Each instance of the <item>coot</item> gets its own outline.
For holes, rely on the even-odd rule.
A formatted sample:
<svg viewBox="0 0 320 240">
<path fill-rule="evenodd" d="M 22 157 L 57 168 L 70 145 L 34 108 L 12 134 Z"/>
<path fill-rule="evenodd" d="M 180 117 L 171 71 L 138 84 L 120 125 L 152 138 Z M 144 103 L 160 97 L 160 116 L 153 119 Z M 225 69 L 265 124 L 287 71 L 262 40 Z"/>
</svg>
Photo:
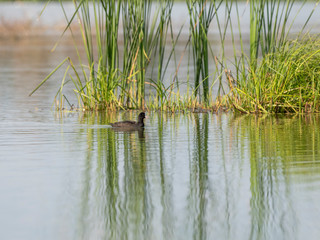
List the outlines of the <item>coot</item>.
<svg viewBox="0 0 320 240">
<path fill-rule="evenodd" d="M 114 128 L 125 129 L 136 129 L 143 128 L 144 126 L 144 122 L 145 114 L 146 113 L 142 112 L 138 115 L 138 120 L 137 122 L 133 121 L 128 121 L 130 120 L 118 122 L 112 123 L 109 124 Z"/>
</svg>

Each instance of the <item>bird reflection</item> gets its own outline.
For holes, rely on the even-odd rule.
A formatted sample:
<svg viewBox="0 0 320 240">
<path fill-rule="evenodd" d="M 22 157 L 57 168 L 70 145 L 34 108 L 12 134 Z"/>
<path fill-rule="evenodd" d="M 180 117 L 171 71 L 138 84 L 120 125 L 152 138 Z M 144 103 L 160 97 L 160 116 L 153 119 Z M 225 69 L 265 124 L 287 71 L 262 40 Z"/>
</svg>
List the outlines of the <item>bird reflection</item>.
<svg viewBox="0 0 320 240">
<path fill-rule="evenodd" d="M 128 129 L 115 128 L 111 128 L 112 130 L 113 131 L 119 133 L 127 133 L 129 134 L 137 132 L 138 134 L 139 139 L 143 139 L 145 138 L 144 129 L 144 128 Z"/>
</svg>

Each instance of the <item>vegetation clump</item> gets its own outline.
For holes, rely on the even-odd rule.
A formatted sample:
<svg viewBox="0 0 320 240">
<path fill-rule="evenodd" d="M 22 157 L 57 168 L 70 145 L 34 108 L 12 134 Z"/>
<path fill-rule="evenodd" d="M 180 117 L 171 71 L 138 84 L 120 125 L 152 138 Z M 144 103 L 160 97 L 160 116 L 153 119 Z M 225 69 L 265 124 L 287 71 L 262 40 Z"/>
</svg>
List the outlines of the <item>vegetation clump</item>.
<svg viewBox="0 0 320 240">
<path fill-rule="evenodd" d="M 245 78 L 239 80 L 234 83 L 230 82 L 232 91 L 231 98 L 232 105 L 241 112 L 252 113 L 299 113 L 320 112 L 320 47 L 320 39 L 316 37 L 305 37 L 299 40 L 287 41 L 275 51 L 264 56 L 255 69 L 250 68 Z"/>
<path fill-rule="evenodd" d="M 246 55 L 240 26 L 241 16 L 237 1 L 231 0 L 225 1 L 185 0 L 189 16 L 189 38 L 178 63 L 176 59 L 176 47 L 182 28 L 178 32 L 173 32 L 172 22 L 173 0 L 142 1 L 138 0 L 113 0 L 109 1 L 99 0 L 73 0 L 75 11 L 70 19 L 65 15 L 68 24 L 64 32 L 70 30 L 72 37 L 76 39 L 71 28 L 71 23 L 76 19 L 79 24 L 83 45 L 86 55 L 85 64 L 75 43 L 75 47 L 81 67 L 74 65 L 71 59 L 67 58 L 58 65 L 36 88 L 31 95 L 57 71 L 66 61 L 68 65 L 56 96 L 58 109 L 64 109 L 63 101 L 70 104 L 63 92 L 64 86 L 69 82 L 73 82 L 79 110 L 103 110 L 134 109 L 176 111 L 217 111 L 221 109 L 232 109 L 247 113 L 291 113 L 320 112 L 319 95 L 319 80 L 320 41 L 316 38 L 302 38 L 302 40 L 288 41 L 289 32 L 295 19 L 307 1 L 302 1 L 295 16 L 291 12 L 295 0 L 249 1 L 250 13 L 250 55 Z M 181 83 L 177 80 L 181 60 L 189 47 L 188 65 L 188 78 L 184 80 L 187 90 L 180 89 Z M 215 21 L 221 47 L 218 53 L 213 51 L 208 37 L 210 24 Z M 226 35 L 230 32 L 233 46 L 233 72 L 229 71 L 225 48 Z M 306 20 L 300 32 L 304 32 L 320 0 L 317 0 L 311 12 L 306 15 Z M 167 69 L 169 64 L 175 64 L 176 71 L 169 81 L 164 81 L 168 78 Z M 189 81 L 189 66 L 193 67 L 194 78 Z M 123 44 L 123 52 L 118 49 L 119 43 Z M 233 31 L 238 24 L 239 34 Z M 229 89 L 225 89 L 225 82 L 229 83 Z M 235 15 L 238 22 L 234 22 L 232 15 Z M 61 8 L 65 12 L 62 1 L 60 0 Z M 218 12 L 225 10 L 224 17 Z M 239 40 L 241 49 L 235 44 Z"/>
</svg>

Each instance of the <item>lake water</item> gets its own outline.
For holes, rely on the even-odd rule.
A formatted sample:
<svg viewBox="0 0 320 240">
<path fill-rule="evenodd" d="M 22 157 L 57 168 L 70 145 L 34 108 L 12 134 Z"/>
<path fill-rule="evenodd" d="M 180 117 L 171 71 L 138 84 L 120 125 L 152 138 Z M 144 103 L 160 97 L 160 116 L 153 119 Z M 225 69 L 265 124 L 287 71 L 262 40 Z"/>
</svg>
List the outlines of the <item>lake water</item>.
<svg viewBox="0 0 320 240">
<path fill-rule="evenodd" d="M 64 72 L 60 71 L 32 97 L 27 96 L 41 80 L 66 56 L 75 57 L 71 41 L 65 38 L 55 52 L 50 52 L 59 35 L 49 34 L 45 35 L 9 38 L 0 38 L 0 183 L 0 239 L 203 239 L 320 239 L 320 119 L 319 115 L 295 116 L 256 116 L 238 115 L 231 113 L 176 114 L 148 112 L 144 131 L 118 132 L 111 129 L 108 123 L 124 119 L 136 119 L 139 112 L 134 111 L 113 113 L 103 112 L 97 114 L 79 112 L 61 113 L 51 110 L 52 102 Z"/>
</svg>

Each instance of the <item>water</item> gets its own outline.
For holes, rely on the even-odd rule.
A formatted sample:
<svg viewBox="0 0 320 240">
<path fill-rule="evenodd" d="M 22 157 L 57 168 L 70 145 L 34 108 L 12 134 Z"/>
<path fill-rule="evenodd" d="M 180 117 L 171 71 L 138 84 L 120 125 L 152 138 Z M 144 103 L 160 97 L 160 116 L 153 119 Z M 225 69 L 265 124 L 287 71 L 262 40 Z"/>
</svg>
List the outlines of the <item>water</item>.
<svg viewBox="0 0 320 240">
<path fill-rule="evenodd" d="M 0 150 L 1 154 L 0 168 L 1 210 L 0 225 L 3 239 L 259 239 L 317 239 L 320 235 L 318 224 L 320 213 L 318 202 L 320 195 L 319 121 L 318 117 L 272 117 L 236 116 L 232 114 L 149 114 L 144 132 L 116 132 L 105 125 L 112 120 L 135 118 L 135 112 L 117 114 L 72 114 L 61 117 L 47 111 L 35 113 L 24 119 L 1 120 Z"/>
<path fill-rule="evenodd" d="M 62 60 L 67 56 L 75 57 L 71 41 L 65 38 L 55 53 L 49 53 L 59 35 L 48 35 L 40 37 L 0 38 L 0 133 L 0 239 L 245 239 L 319 239 L 320 200 L 320 120 L 318 115 L 304 116 L 248 116 L 229 113 L 211 114 L 184 114 L 148 113 L 145 131 L 123 132 L 113 130 L 106 124 L 123 119 L 135 119 L 139 112 L 98 113 L 58 113 L 51 110 L 51 104 L 64 72 L 60 71 L 39 91 L 32 97 L 27 96 L 39 82 Z"/>
</svg>

